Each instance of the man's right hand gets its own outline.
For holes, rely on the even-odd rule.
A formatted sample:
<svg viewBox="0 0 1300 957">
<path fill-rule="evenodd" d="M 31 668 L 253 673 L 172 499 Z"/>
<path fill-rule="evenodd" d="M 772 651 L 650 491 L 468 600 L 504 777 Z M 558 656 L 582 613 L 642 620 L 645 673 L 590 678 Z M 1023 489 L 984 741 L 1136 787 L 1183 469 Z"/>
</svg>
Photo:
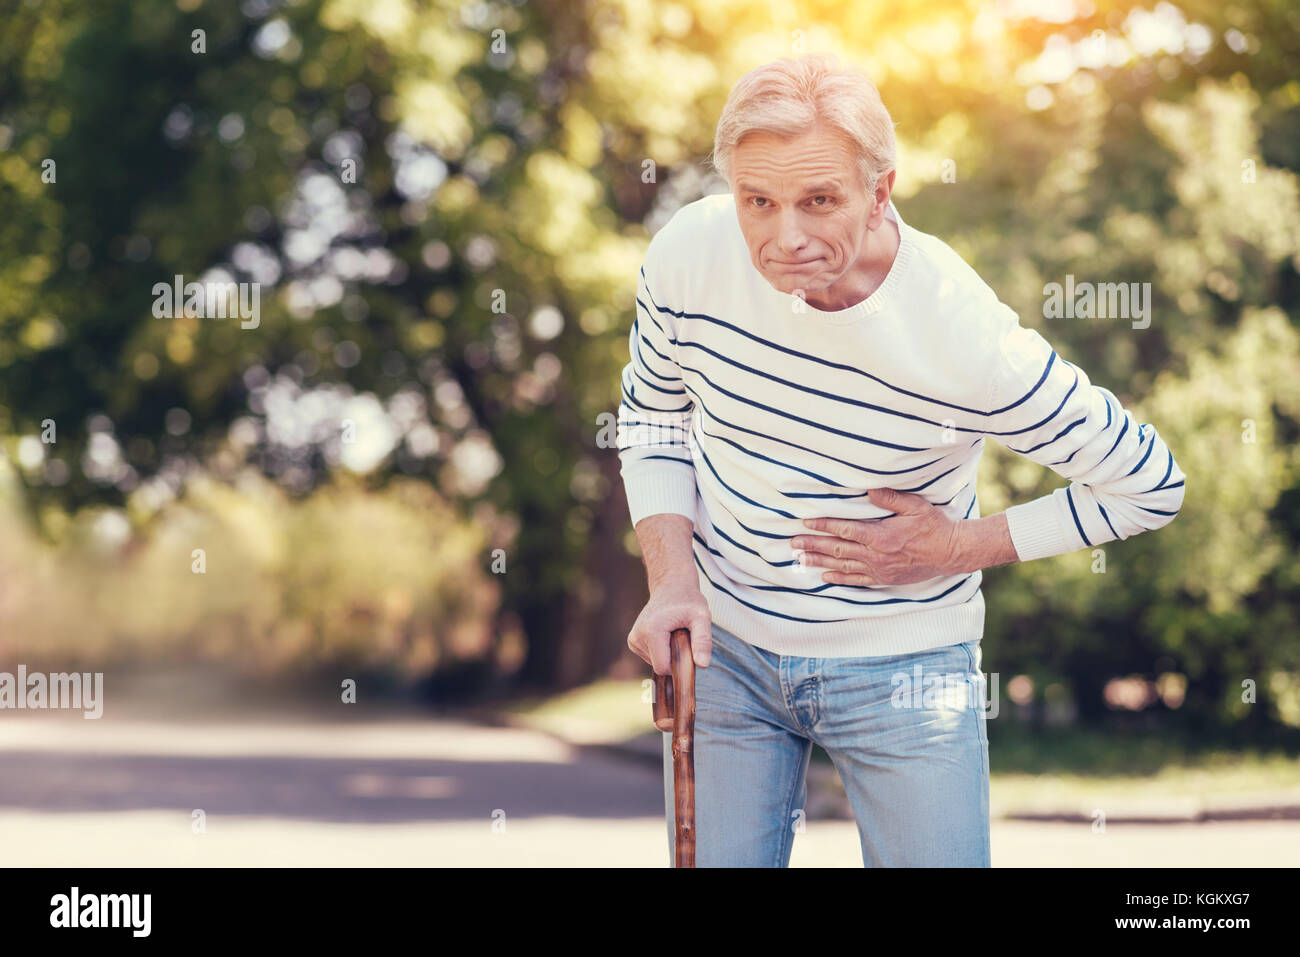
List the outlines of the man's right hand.
<svg viewBox="0 0 1300 957">
<path fill-rule="evenodd" d="M 656 674 L 671 674 L 670 638 L 673 631 L 684 627 L 690 631 L 692 657 L 697 667 L 708 667 L 711 653 L 711 617 L 707 602 L 696 581 L 664 582 L 651 593 L 650 598 L 637 619 L 627 640 L 629 648 L 651 666 Z"/>
</svg>

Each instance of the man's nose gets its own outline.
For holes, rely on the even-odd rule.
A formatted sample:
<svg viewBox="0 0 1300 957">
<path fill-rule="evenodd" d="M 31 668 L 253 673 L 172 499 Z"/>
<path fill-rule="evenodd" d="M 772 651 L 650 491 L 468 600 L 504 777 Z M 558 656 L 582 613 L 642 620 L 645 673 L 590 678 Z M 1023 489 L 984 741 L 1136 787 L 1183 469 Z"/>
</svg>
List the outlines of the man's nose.
<svg viewBox="0 0 1300 957">
<path fill-rule="evenodd" d="M 792 256 L 797 254 L 808 244 L 807 235 L 802 229 L 796 214 L 792 213 L 783 213 L 780 225 L 778 244 L 784 254 Z"/>
</svg>

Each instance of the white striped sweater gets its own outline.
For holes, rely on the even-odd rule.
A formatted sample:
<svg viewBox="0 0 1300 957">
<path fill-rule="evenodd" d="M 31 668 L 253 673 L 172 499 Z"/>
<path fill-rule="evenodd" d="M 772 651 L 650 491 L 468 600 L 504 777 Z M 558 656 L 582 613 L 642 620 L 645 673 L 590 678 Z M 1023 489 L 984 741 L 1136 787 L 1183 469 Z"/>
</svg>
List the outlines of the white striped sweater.
<svg viewBox="0 0 1300 957">
<path fill-rule="evenodd" d="M 816 534 L 801 523 L 807 517 L 874 519 L 893 514 L 869 502 L 866 489 L 884 487 L 915 493 L 962 520 L 980 518 L 975 480 L 986 437 L 1069 479 L 1070 485 L 1005 512 L 1019 560 L 1025 561 L 1098 545 L 1165 525 L 1180 511 L 1185 477 L 1153 425 L 1135 422 L 1113 394 L 1065 359 L 1034 329 L 1020 326 L 1018 317 L 946 243 L 903 222 L 892 202 L 888 210 L 902 237 L 895 261 L 881 286 L 866 300 L 837 312 L 820 311 L 774 289 L 752 265 L 729 192 L 686 204 L 652 237 L 641 271 L 618 418 L 618 455 L 632 522 L 662 512 L 692 518 L 694 561 L 715 624 L 774 653 L 818 657 L 900 655 L 983 637 L 984 610 L 980 570 L 901 586 L 851 586 L 821 582 L 821 569 L 800 567 L 789 544 L 793 535 Z"/>
</svg>

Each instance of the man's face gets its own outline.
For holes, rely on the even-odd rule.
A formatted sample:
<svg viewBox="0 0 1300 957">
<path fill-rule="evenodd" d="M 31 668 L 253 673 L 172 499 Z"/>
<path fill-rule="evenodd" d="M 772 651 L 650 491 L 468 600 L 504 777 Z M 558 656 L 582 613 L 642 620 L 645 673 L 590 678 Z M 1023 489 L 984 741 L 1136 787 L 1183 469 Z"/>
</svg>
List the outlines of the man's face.
<svg viewBox="0 0 1300 957">
<path fill-rule="evenodd" d="M 880 225 L 887 196 L 878 204 L 861 183 L 857 162 L 845 137 L 819 124 L 805 134 L 786 139 L 764 132 L 747 134 L 733 150 L 731 167 L 738 218 L 753 264 L 775 289 L 790 294 L 817 295 L 824 292 L 858 265 L 870 229 Z"/>
</svg>

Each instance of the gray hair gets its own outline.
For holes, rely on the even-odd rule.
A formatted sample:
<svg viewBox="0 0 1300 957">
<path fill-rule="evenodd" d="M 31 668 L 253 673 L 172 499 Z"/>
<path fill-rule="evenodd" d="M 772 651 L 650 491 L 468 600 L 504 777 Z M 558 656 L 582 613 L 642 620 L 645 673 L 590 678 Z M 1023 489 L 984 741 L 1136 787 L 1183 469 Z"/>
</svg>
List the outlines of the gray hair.
<svg viewBox="0 0 1300 957">
<path fill-rule="evenodd" d="M 805 133 L 819 120 L 844 135 L 859 158 L 860 181 L 871 192 L 880 177 L 896 167 L 895 127 L 874 83 L 862 70 L 843 66 L 833 54 L 810 54 L 779 59 L 750 70 L 733 86 L 717 125 L 711 163 L 728 184 L 732 185 L 730 164 L 733 150 L 748 133 L 763 132 L 791 138 Z"/>
</svg>

